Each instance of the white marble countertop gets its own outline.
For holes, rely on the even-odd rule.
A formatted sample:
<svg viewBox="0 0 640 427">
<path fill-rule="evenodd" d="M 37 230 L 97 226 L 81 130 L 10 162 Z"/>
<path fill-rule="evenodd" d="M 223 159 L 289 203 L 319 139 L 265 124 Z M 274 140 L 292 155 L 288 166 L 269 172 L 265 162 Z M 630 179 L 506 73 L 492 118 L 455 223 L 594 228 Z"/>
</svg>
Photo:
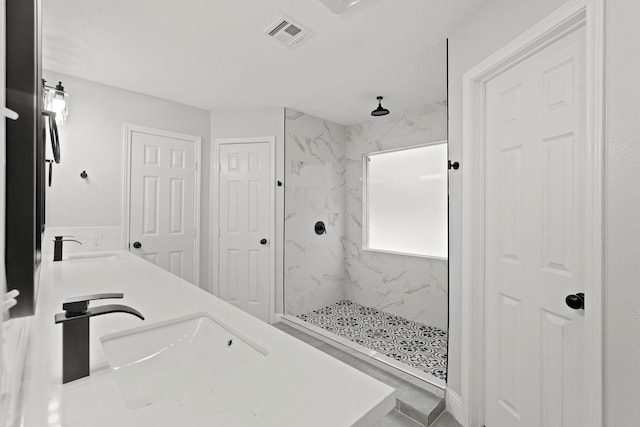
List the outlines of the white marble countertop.
<svg viewBox="0 0 640 427">
<path fill-rule="evenodd" d="M 118 251 L 117 256 L 110 259 L 86 259 L 57 262 L 43 261 L 36 316 L 32 319 L 32 331 L 23 390 L 23 427 L 138 426 L 302 427 L 371 426 L 392 409 L 395 403 L 394 389 L 305 344 L 169 273 L 125 251 Z M 160 402 L 133 411 L 125 406 L 102 349 L 100 337 L 107 334 L 196 312 L 210 312 L 270 352 L 262 365 L 251 372 L 245 372 L 235 381 L 226 383 L 224 389 L 213 389 L 181 402 Z M 54 314 L 61 311 L 62 301 L 68 297 L 122 291 L 125 299 L 112 302 L 128 305 L 140 311 L 146 318 L 144 322 L 128 314 L 110 314 L 90 320 L 91 376 L 63 385 L 61 380 L 62 326 L 54 324 Z M 93 307 L 113 301 L 95 301 Z"/>
</svg>

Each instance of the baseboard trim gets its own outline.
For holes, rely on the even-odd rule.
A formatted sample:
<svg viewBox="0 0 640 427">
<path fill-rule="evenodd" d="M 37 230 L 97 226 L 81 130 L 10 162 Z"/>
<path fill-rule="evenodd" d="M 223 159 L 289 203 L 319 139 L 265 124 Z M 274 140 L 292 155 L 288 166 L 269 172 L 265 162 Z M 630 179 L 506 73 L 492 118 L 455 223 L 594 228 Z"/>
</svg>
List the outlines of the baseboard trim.
<svg viewBox="0 0 640 427">
<path fill-rule="evenodd" d="M 459 394 L 447 387 L 445 401 L 446 399 L 446 409 L 460 424 L 464 426 L 463 422 L 462 409 L 462 400 Z"/>
</svg>

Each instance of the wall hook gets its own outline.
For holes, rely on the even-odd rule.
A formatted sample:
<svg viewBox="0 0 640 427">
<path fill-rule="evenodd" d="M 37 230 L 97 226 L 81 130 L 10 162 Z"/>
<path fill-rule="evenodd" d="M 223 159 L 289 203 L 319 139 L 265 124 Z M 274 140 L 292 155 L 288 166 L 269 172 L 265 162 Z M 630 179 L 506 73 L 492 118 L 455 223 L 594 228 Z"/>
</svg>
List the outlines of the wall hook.
<svg viewBox="0 0 640 427">
<path fill-rule="evenodd" d="M 85 170 L 83 170 L 80 175 L 81 178 L 83 179 L 87 179 L 88 175 Z"/>
</svg>

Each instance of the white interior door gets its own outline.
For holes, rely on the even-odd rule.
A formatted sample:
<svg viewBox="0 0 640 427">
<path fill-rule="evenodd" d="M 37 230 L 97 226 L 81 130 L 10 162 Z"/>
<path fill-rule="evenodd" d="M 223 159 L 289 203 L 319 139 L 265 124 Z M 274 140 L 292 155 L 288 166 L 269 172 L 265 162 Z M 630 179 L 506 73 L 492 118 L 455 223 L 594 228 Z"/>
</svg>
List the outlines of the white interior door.
<svg viewBox="0 0 640 427">
<path fill-rule="evenodd" d="M 192 283 L 196 282 L 197 252 L 197 238 L 196 221 L 197 213 L 196 192 L 197 188 L 196 169 L 196 160 L 197 148 L 194 140 L 186 140 L 161 131 L 135 130 L 130 131 L 130 202 L 129 225 L 129 250 L 134 253 Z"/>
<path fill-rule="evenodd" d="M 486 88 L 486 159 L 485 358 L 485 426 L 490 427 L 577 427 L 585 425 L 585 328 L 583 310 L 570 309 L 565 302 L 566 295 L 583 292 L 584 265 L 585 135 L 585 31 L 582 27 L 488 82 Z"/>
<path fill-rule="evenodd" d="M 217 273 L 218 297 L 265 321 L 270 321 L 270 301 L 272 282 L 271 258 L 272 260 L 271 231 L 272 216 L 271 207 L 272 188 L 271 183 L 271 142 L 255 142 L 239 143 L 223 143 L 219 144 L 218 209 L 218 269 Z"/>
</svg>

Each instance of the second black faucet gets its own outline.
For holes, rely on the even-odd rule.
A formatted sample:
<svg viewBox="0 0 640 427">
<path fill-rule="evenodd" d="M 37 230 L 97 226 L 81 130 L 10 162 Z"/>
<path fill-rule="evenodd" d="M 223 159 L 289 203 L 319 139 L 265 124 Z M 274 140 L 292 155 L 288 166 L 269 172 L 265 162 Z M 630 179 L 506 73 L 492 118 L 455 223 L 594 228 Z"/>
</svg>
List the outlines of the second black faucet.
<svg viewBox="0 0 640 427">
<path fill-rule="evenodd" d="M 62 260 L 63 252 L 63 242 L 68 241 L 74 242 L 79 244 L 82 245 L 80 241 L 72 239 L 64 239 L 64 237 L 74 237 L 72 236 L 55 236 L 54 245 L 54 256 L 53 261 L 60 261 Z"/>
</svg>

